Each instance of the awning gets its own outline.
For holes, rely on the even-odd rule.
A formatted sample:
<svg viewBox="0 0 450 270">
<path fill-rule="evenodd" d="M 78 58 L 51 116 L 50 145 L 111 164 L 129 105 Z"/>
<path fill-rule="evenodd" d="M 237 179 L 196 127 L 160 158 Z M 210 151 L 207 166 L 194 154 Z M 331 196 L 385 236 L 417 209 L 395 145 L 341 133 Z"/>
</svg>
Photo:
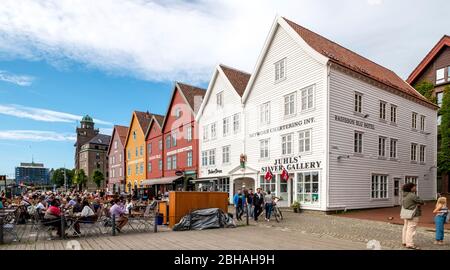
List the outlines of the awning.
<svg viewBox="0 0 450 270">
<path fill-rule="evenodd" d="M 198 182 L 213 182 L 219 180 L 219 178 L 198 178 L 200 179 L 190 180 L 190 181 L 195 183 Z"/>
<path fill-rule="evenodd" d="M 182 177 L 178 176 L 172 176 L 174 177 L 169 177 L 153 179 L 149 179 L 141 181 L 142 186 L 143 185 L 147 185 L 164 184 L 169 184 Z"/>
</svg>

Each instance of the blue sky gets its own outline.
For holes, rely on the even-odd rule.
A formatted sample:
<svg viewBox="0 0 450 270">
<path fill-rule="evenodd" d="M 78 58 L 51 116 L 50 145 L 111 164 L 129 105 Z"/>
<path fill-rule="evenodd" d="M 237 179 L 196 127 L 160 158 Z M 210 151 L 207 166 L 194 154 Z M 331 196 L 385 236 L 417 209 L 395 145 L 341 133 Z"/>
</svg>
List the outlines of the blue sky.
<svg viewBox="0 0 450 270">
<path fill-rule="evenodd" d="M 49 168 L 73 167 L 74 143 L 76 120 L 87 113 L 96 119 L 97 127 L 109 134 L 113 124 L 128 125 L 133 110 L 149 111 L 164 115 L 175 80 L 206 87 L 215 66 L 221 63 L 251 72 L 276 14 L 284 16 L 394 71 L 404 79 L 443 35 L 449 33 L 448 13 L 450 0 L 435 0 L 431 6 L 428 1 L 412 0 L 345 0 L 337 1 L 315 0 L 215 0 L 178 1 L 142 0 L 39 0 L 2 0 L 0 7 L 0 174 L 13 174 L 16 164 L 30 161 L 33 154 L 35 162 L 44 162 Z"/>
</svg>

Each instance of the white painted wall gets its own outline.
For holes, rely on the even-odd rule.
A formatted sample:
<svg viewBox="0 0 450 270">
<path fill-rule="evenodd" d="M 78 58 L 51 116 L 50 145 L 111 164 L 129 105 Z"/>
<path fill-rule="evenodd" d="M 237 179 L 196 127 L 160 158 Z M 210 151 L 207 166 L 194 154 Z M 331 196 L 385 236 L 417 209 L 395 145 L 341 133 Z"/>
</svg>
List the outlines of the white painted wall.
<svg viewBox="0 0 450 270">
<path fill-rule="evenodd" d="M 337 207 L 344 206 L 349 209 L 394 206 L 394 177 L 399 177 L 404 181 L 405 176 L 418 176 L 418 195 L 424 199 L 431 199 L 435 198 L 436 182 L 436 169 L 431 167 L 436 166 L 436 111 L 428 108 L 398 95 L 379 88 L 362 80 L 341 71 L 335 68 L 331 68 L 330 79 L 330 113 L 329 117 L 330 125 L 330 173 L 329 177 L 330 185 L 330 207 Z M 398 139 L 397 151 L 398 161 L 384 160 L 378 159 L 378 140 L 379 136 Z M 388 174 L 388 199 L 371 200 L 371 173 Z M 426 156 L 424 165 L 410 163 L 410 146 L 411 142 L 426 145 Z M 375 130 L 358 127 L 334 120 L 336 115 L 362 121 L 375 125 Z M 425 133 L 429 131 L 429 135 L 416 131 L 412 131 L 411 124 L 411 115 L 413 111 L 418 113 L 418 129 L 420 129 L 420 115 L 426 115 Z M 363 140 L 363 157 L 355 156 L 353 148 L 354 144 L 354 130 L 364 131 Z M 368 119 L 354 114 L 354 91 L 362 92 L 363 96 L 362 114 L 369 114 Z M 380 100 L 387 102 L 387 122 L 385 123 L 379 120 L 379 104 Z M 397 126 L 390 124 L 390 104 L 397 105 Z M 338 155 L 350 155 L 349 159 L 336 160 Z M 387 140 L 386 152 L 389 156 L 389 140 Z"/>
</svg>

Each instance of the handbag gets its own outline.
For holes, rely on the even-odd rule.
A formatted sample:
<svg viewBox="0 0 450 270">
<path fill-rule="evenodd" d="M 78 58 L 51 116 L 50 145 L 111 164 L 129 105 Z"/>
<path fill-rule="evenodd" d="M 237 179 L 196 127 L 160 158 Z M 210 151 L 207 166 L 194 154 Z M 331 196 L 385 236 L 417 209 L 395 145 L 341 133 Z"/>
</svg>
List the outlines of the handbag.
<svg viewBox="0 0 450 270">
<path fill-rule="evenodd" d="M 411 210 L 407 209 L 402 206 L 400 214 L 400 218 L 402 219 L 406 219 L 408 220 L 413 219 L 414 216 L 417 210 L 417 206 L 413 209 Z"/>
</svg>

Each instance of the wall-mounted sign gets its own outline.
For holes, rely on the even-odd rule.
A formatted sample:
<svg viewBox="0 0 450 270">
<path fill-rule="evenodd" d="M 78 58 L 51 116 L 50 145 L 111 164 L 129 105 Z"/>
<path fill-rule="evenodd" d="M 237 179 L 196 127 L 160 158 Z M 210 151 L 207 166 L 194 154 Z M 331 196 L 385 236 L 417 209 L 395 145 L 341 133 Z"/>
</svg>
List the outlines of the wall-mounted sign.
<svg viewBox="0 0 450 270">
<path fill-rule="evenodd" d="M 176 171 L 175 174 L 177 176 L 183 176 L 184 174 L 184 172 L 182 171 Z"/>
<path fill-rule="evenodd" d="M 297 170 L 312 169 L 316 169 L 321 168 L 321 161 L 301 162 L 300 158 L 302 158 L 299 156 L 294 156 L 296 157 L 291 157 L 275 159 L 273 165 L 269 166 L 262 167 L 260 171 L 264 173 L 269 171 L 274 172 L 282 172 L 284 167 L 287 171 Z"/>
<path fill-rule="evenodd" d="M 208 174 L 215 174 L 222 173 L 222 170 L 217 169 L 211 170 L 213 169 L 208 169 Z"/>
<path fill-rule="evenodd" d="M 288 124 L 272 128 L 267 129 L 262 131 L 253 133 L 248 136 L 252 137 L 261 136 L 267 134 L 284 130 L 289 129 L 296 127 L 298 127 L 309 124 L 314 123 L 315 121 L 314 117 L 312 117 L 305 119 L 301 120 Z"/>
<path fill-rule="evenodd" d="M 334 119 L 337 121 L 342 122 L 347 124 L 365 128 L 375 130 L 375 126 L 372 124 L 365 122 L 349 118 L 342 116 L 335 115 Z"/>
<path fill-rule="evenodd" d="M 192 146 L 188 146 L 188 147 L 181 148 L 168 152 L 167 151 L 167 156 L 168 156 L 176 154 L 183 152 L 192 150 Z"/>
<path fill-rule="evenodd" d="M 149 159 L 147 160 L 151 161 L 157 159 L 161 159 L 161 155 L 156 155 L 149 157 Z"/>
</svg>

